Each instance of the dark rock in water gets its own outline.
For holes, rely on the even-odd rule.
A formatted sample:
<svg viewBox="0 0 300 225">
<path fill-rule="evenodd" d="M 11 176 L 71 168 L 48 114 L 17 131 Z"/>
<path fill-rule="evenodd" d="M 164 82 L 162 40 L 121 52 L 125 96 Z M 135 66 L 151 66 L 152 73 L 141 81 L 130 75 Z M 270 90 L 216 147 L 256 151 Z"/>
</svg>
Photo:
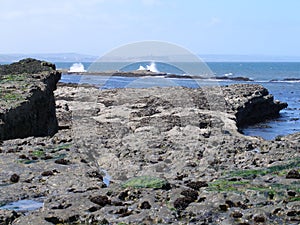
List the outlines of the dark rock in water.
<svg viewBox="0 0 300 225">
<path fill-rule="evenodd" d="M 181 75 L 173 74 L 169 74 L 164 77 L 166 78 L 176 78 L 179 79 L 177 78 L 188 79 L 193 79 L 193 76 L 187 75 Z M 202 79 L 200 78 L 205 79 L 202 77 L 196 77 L 200 79 Z"/>
<path fill-rule="evenodd" d="M 274 101 L 274 96 L 270 95 L 267 89 L 260 85 L 236 84 L 238 85 L 231 85 L 229 89 L 224 88 L 223 90 L 226 96 L 226 101 L 231 104 L 232 109 L 237 113 L 235 113 L 237 124 L 239 127 L 256 123 L 261 122 L 267 119 L 278 117 L 280 111 L 288 106 L 289 104 L 278 101 Z M 234 89 L 234 93 L 232 92 Z"/>
<path fill-rule="evenodd" d="M 287 78 L 283 79 L 283 81 L 300 81 L 300 79 L 298 78 Z"/>
<path fill-rule="evenodd" d="M 167 74 L 165 73 L 159 73 L 148 71 L 132 71 L 128 72 L 115 72 L 111 75 L 113 76 L 130 77 L 135 77 L 152 76 L 163 76 Z"/>
<path fill-rule="evenodd" d="M 5 140 L 9 139 L 22 138 L 30 136 L 53 136 L 58 130 L 58 125 L 55 112 L 55 104 L 53 91 L 56 89 L 56 85 L 61 76 L 61 74 L 55 70 L 55 65 L 50 63 L 32 59 L 25 59 L 16 63 L 0 66 L 0 139 Z"/>
<path fill-rule="evenodd" d="M 247 77 L 232 77 L 222 76 L 220 77 L 216 77 L 215 79 L 227 80 L 240 81 L 253 81 L 253 80 Z"/>
</svg>

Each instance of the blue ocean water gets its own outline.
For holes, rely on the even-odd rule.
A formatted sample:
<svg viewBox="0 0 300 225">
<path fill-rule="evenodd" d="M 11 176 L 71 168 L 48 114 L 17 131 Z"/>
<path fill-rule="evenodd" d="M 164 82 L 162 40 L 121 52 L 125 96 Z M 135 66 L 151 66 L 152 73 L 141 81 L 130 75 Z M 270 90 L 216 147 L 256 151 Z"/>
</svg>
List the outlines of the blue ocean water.
<svg viewBox="0 0 300 225">
<path fill-rule="evenodd" d="M 266 87 L 275 99 L 288 103 L 288 108 L 281 111 L 280 117 L 266 122 L 247 127 L 243 131 L 246 135 L 255 136 L 260 136 L 268 140 L 273 139 L 277 136 L 289 134 L 296 132 L 300 132 L 300 62 L 213 62 L 206 63 L 214 76 L 220 77 L 224 76 L 229 77 L 244 77 L 251 78 L 253 81 L 245 83 L 251 83 L 260 84 Z M 194 88 L 201 86 L 228 85 L 236 83 L 242 83 L 246 81 L 214 80 L 180 79 L 173 78 L 151 77 L 144 78 L 124 77 L 113 76 L 115 77 L 90 75 L 81 76 L 79 75 L 63 74 L 61 82 L 82 83 L 87 83 L 97 85 L 103 89 L 132 87 L 137 88 L 141 87 L 162 86 L 184 86 Z M 68 63 L 56 63 L 57 68 L 69 69 L 73 62 Z M 165 71 L 166 67 L 162 69 L 158 63 L 155 68 L 159 71 Z M 138 65 L 131 65 L 128 70 L 140 68 Z M 89 67 L 92 63 L 82 63 L 85 68 Z M 141 66 L 146 67 L 146 64 L 141 64 Z M 192 62 L 189 66 L 195 66 Z"/>
</svg>

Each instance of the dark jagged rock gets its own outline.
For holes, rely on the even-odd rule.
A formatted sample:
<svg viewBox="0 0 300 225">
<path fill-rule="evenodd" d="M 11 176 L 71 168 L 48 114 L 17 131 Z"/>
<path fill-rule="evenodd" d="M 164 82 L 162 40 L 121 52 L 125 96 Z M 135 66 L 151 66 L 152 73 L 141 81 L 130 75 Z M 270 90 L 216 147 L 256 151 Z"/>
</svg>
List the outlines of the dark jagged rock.
<svg viewBox="0 0 300 225">
<path fill-rule="evenodd" d="M 198 192 L 194 190 L 190 189 L 186 190 L 185 190 L 181 192 L 181 196 L 182 195 L 189 198 L 194 199 L 192 200 L 196 201 L 198 197 Z"/>
<path fill-rule="evenodd" d="M 234 77 L 222 76 L 218 76 L 220 77 L 215 77 L 215 79 L 225 80 L 240 81 L 252 81 L 254 80 L 247 77 Z"/>
<path fill-rule="evenodd" d="M 267 89 L 260 85 L 246 84 L 238 84 L 234 85 L 231 85 L 223 89 L 227 101 L 232 108 L 235 112 L 237 123 L 239 127 L 264 121 L 264 120 L 272 118 L 278 117 L 280 111 L 288 106 L 289 104 L 278 101 L 274 101 L 274 96 L 270 95 Z"/>
<path fill-rule="evenodd" d="M 103 207 L 108 204 L 111 204 L 111 202 L 108 198 L 107 196 L 93 196 L 95 197 L 91 197 L 90 200 L 92 202 Z"/>
<path fill-rule="evenodd" d="M 178 210 L 182 210 L 186 209 L 189 205 L 189 204 L 193 202 L 193 199 L 192 199 L 188 197 L 183 197 L 181 198 L 177 198 L 174 202 L 174 207 Z"/>
<path fill-rule="evenodd" d="M 21 60 L 18 62 L 7 65 L 1 65 L 0 68 L 0 75 L 17 74 L 36 74 L 44 71 L 48 71 L 50 72 L 54 70 L 56 70 L 56 68 L 54 64 L 47 62 L 45 62 L 30 58 L 25 59 Z"/>
<path fill-rule="evenodd" d="M 209 186 L 208 185 L 206 181 L 194 181 L 196 182 L 191 182 L 187 184 L 187 186 L 195 190 L 200 190 L 200 188 L 205 187 Z"/>
<path fill-rule="evenodd" d="M 111 75 L 114 76 L 131 77 L 135 77 L 152 76 L 163 76 L 167 74 L 165 73 L 159 73 L 153 72 L 146 70 L 144 71 L 138 71 L 122 72 L 115 72 Z"/>
<path fill-rule="evenodd" d="M 293 169 L 294 170 L 289 171 L 287 175 L 286 176 L 287 179 L 300 179 L 300 174 L 297 170 Z"/>
<path fill-rule="evenodd" d="M 61 76 L 61 74 L 55 70 L 55 65 L 50 63 L 32 59 L 25 59 L 16 63 L 0 66 L 0 138 L 2 140 L 18 138 L 24 138 L 30 136 L 53 136 L 58 130 L 58 125 L 55 112 L 55 103 L 53 91 L 56 89 L 56 85 Z"/>
</svg>

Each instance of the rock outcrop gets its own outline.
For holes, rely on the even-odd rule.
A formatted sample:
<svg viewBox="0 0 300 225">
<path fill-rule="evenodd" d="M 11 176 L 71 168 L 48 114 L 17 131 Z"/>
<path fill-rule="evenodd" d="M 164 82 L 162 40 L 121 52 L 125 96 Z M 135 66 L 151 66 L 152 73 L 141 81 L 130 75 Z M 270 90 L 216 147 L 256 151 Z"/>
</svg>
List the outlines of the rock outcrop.
<svg viewBox="0 0 300 225">
<path fill-rule="evenodd" d="M 50 63 L 32 59 L 25 59 L 16 63 L 0 66 L 0 139 L 5 140 L 7 139 L 22 138 L 30 136 L 53 136 L 58 130 L 58 125 L 55 110 L 55 103 L 53 91 L 56 89 L 56 85 L 62 75 L 55 70 L 55 65 Z"/>
<path fill-rule="evenodd" d="M 228 106 L 229 104 L 232 111 L 233 109 L 237 122 L 237 126 L 243 126 L 261 122 L 267 119 L 278 117 L 280 111 L 288 106 L 288 104 L 283 102 L 278 101 L 274 101 L 273 95 L 269 94 L 268 90 L 261 85 L 245 84 L 235 84 L 237 85 L 232 85 L 223 88 L 224 95 L 227 100 Z"/>
</svg>

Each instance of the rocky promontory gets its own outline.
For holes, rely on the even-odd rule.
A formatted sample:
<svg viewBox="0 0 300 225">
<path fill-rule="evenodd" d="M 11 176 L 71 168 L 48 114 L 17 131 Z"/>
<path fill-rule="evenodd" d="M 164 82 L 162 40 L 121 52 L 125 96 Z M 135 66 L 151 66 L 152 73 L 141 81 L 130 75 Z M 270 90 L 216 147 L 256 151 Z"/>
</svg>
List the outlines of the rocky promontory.
<svg viewBox="0 0 300 225">
<path fill-rule="evenodd" d="M 50 136 L 55 134 L 58 130 L 58 125 L 55 112 L 55 103 L 53 91 L 56 89 L 56 85 L 62 75 L 55 70 L 55 65 L 53 64 L 33 59 L 25 59 L 15 63 L 0 66 L 0 139 L 5 140 L 5 139 L 22 138 L 32 136 Z"/>
<path fill-rule="evenodd" d="M 42 225 L 65 224 L 234 224 L 298 224 L 300 220 L 300 192 L 299 188 L 300 170 L 300 134 L 295 134 L 269 141 L 256 137 L 245 136 L 237 131 L 239 126 L 276 115 L 286 104 L 274 101 L 265 88 L 259 85 L 244 84 L 219 87 L 206 87 L 195 89 L 179 87 L 136 89 L 126 88 L 122 89 L 100 90 L 94 87 L 66 84 L 59 84 L 55 93 L 57 117 L 60 129 L 53 137 L 32 137 L 2 141 L 0 149 L 0 204 L 0 224 L 37 224 Z M 31 200 L 32 209 L 9 208 L 10 204 L 21 204 L 20 200 Z"/>
</svg>

